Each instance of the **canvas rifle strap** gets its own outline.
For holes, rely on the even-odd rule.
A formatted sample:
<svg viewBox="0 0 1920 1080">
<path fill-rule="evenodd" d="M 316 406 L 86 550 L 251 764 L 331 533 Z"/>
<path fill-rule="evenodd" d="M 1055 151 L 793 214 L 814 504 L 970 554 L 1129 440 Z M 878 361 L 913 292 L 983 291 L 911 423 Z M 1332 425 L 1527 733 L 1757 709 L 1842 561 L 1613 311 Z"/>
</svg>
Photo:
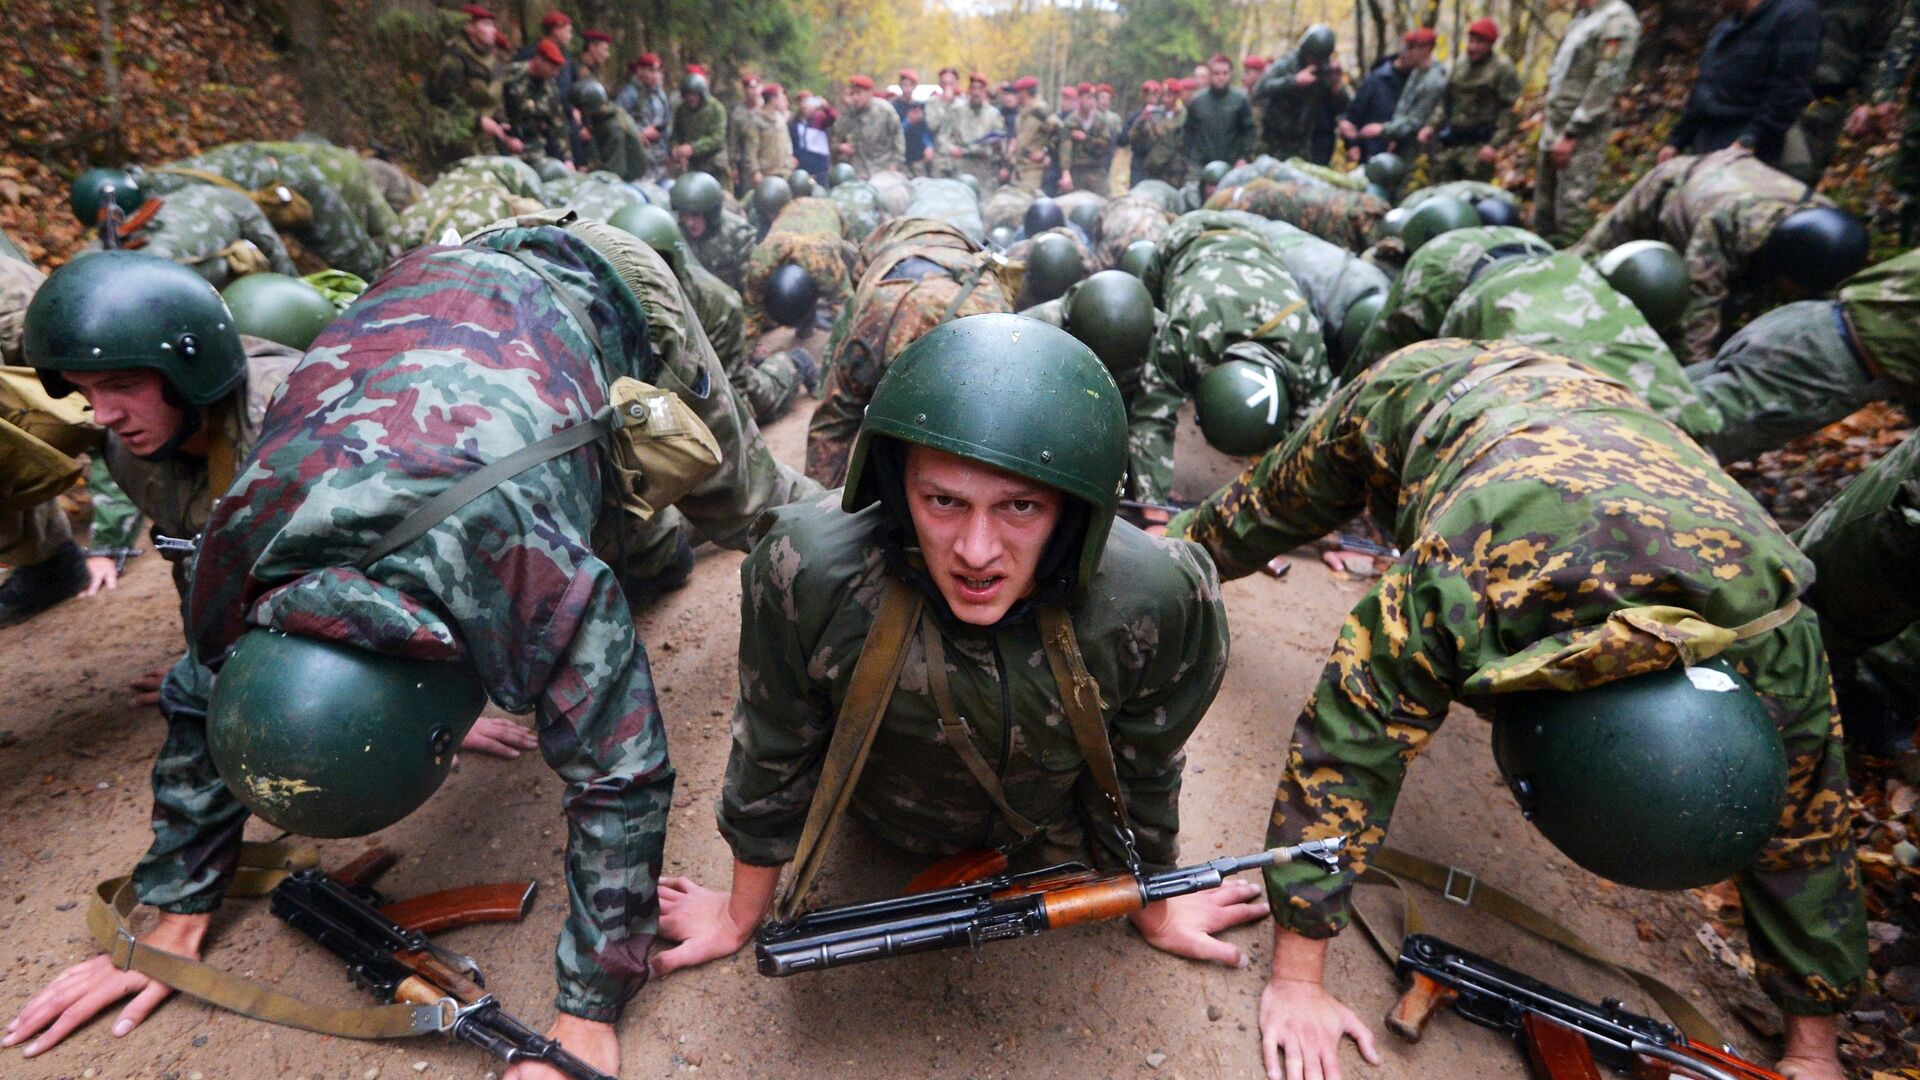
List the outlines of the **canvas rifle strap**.
<svg viewBox="0 0 1920 1080">
<path fill-rule="evenodd" d="M 922 636 L 927 656 L 929 684 L 938 709 L 940 725 L 947 744 L 954 750 L 968 771 L 985 791 L 1010 826 L 1025 840 L 1038 831 L 1038 826 L 1012 808 L 1005 798 L 1004 789 L 994 771 L 975 745 L 970 728 L 963 716 L 959 715 L 952 698 L 945 662 L 943 642 L 931 611 L 922 611 Z"/>
<path fill-rule="evenodd" d="M 243 405 L 231 396 L 211 407 L 208 422 L 208 491 L 211 500 L 217 501 L 228 491 L 237 475 L 238 459 L 230 428 L 237 422 L 237 412 Z"/>
<path fill-rule="evenodd" d="M 1680 992 L 1651 974 L 1620 963 L 1601 948 L 1518 897 L 1486 883 L 1472 873 L 1456 867 L 1445 867 L 1415 855 L 1382 845 L 1368 859 L 1368 869 L 1357 880 L 1358 884 L 1389 885 L 1398 891 L 1403 901 L 1403 934 L 1424 933 L 1424 923 L 1408 881 L 1418 883 L 1441 893 L 1449 901 L 1489 914 L 1523 931 L 1552 943 L 1627 978 L 1653 999 L 1690 1041 L 1717 1049 L 1729 1045 L 1721 1031 Z M 1396 963 L 1400 950 L 1356 903 L 1351 909 L 1355 920 L 1390 965 Z"/>
<path fill-rule="evenodd" d="M 259 1020 L 334 1036 L 364 1039 L 406 1037 L 447 1030 L 454 1020 L 457 1004 L 451 997 L 426 1005 L 407 1004 L 346 1008 L 316 1005 L 201 962 L 140 944 L 131 929 L 131 916 L 138 904 L 128 875 L 105 880 L 95 887 L 86 922 L 91 934 L 117 968 L 138 972 L 209 1004 Z M 304 845 L 243 843 L 239 868 L 225 895 L 232 897 L 266 896 L 291 872 L 318 866 L 317 853 Z"/>
<path fill-rule="evenodd" d="M 1071 730 L 1096 784 L 1106 797 L 1109 814 L 1125 847 L 1129 869 L 1138 872 L 1140 868 L 1114 753 L 1101 709 L 1099 685 L 1086 668 L 1069 612 L 1061 606 L 1044 606 L 1036 611 L 1044 649 L 1058 687 Z"/>
<path fill-rule="evenodd" d="M 783 922 L 797 916 L 828 850 L 834 833 L 848 803 L 898 681 L 924 600 L 915 588 L 889 575 L 874 619 L 840 707 L 793 860 L 793 870 L 776 899 L 773 917 Z"/>
</svg>

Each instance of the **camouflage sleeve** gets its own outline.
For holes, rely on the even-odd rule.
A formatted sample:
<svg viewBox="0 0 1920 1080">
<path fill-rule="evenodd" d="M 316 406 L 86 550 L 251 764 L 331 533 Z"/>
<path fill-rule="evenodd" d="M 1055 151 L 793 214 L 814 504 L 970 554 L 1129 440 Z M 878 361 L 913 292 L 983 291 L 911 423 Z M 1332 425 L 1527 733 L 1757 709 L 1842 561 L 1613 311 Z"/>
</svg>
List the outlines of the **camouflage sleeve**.
<svg viewBox="0 0 1920 1080">
<path fill-rule="evenodd" d="M 143 515 L 112 477 L 103 455 L 95 453 L 90 464 L 87 480 L 92 512 L 92 523 L 89 544 L 97 548 L 124 548 L 135 546 L 143 521 Z"/>
<path fill-rule="evenodd" d="M 1512 139 L 1519 121 L 1515 106 L 1522 92 L 1522 81 L 1516 69 L 1508 65 L 1502 68 L 1499 74 L 1498 96 L 1501 106 L 1496 117 L 1494 134 L 1489 143 L 1496 147 L 1503 146 Z"/>
<path fill-rule="evenodd" d="M 1687 355 L 1682 360 L 1689 364 L 1710 361 L 1716 354 L 1721 333 L 1723 308 L 1731 291 L 1731 283 L 1742 265 L 1739 214 L 1737 209 L 1731 212 L 1720 210 L 1703 216 L 1696 224 L 1683 255 L 1691 280 L 1687 304 L 1679 324 Z"/>
<path fill-rule="evenodd" d="M 1579 103 L 1564 127 L 1563 134 L 1576 140 L 1588 134 L 1610 117 L 1616 99 L 1622 91 L 1637 48 L 1640 31 L 1636 22 L 1621 25 L 1616 35 L 1607 37 L 1600 45 L 1601 53 Z"/>
<path fill-rule="evenodd" d="M 168 732 L 151 771 L 153 841 L 133 872 L 133 886 L 139 901 L 175 914 L 200 914 L 218 907 L 236 867 L 242 832 L 248 813 L 222 781 L 210 755 L 206 730 L 206 707 L 213 677 L 188 654 L 178 660 L 162 683 L 160 706 Z"/>
<path fill-rule="evenodd" d="M 693 158 L 704 158 L 719 151 L 726 146 L 727 136 L 727 121 L 725 112 L 716 104 L 710 102 L 705 110 L 714 112 L 714 118 L 699 126 L 700 130 L 688 133 Z"/>
<path fill-rule="evenodd" d="M 1606 213 L 1570 251 L 1578 256 L 1591 260 L 1630 240 L 1660 238 L 1659 216 L 1665 200 L 1674 188 L 1680 184 L 1694 159 L 1683 155 L 1657 166 L 1635 183 L 1625 196 Z"/>
<path fill-rule="evenodd" d="M 1892 32 L 1869 84 L 1873 100 L 1881 103 L 1892 102 L 1920 59 L 1920 0 L 1909 0 Z"/>
<path fill-rule="evenodd" d="M 1134 497 L 1142 501 L 1165 502 L 1172 491 L 1174 468 L 1174 446 L 1178 411 L 1188 396 L 1172 366 L 1183 364 L 1187 352 L 1172 324 L 1156 335 L 1153 351 L 1139 373 L 1139 388 L 1129 406 L 1129 461 Z"/>
<path fill-rule="evenodd" d="M 316 169 L 298 185 L 311 203 L 313 213 L 311 230 L 315 251 L 334 268 L 345 270 L 369 281 L 376 277 L 384 263 L 380 247 L 367 232 L 338 190 L 321 176 Z"/>
<path fill-rule="evenodd" d="M 267 257 L 270 271 L 290 276 L 299 277 L 300 273 L 282 239 L 259 209 L 249 201 L 243 210 L 237 203 L 235 209 L 239 216 L 242 238 L 251 242 Z"/>
<path fill-rule="evenodd" d="M 860 341 L 848 341 L 826 368 L 821 389 L 821 401 L 809 422 L 806 455 L 806 476 L 825 486 L 836 486 L 843 482 L 854 440 L 883 369 Z"/>
<path fill-rule="evenodd" d="M 1354 357 L 1347 361 L 1348 371 L 1359 371 L 1398 349 L 1435 338 L 1454 297 L 1446 288 L 1419 288 L 1419 275 L 1402 274 L 1392 285 L 1381 313 L 1362 336 Z M 1460 278 L 1448 275 L 1445 280 L 1456 283 Z"/>
</svg>

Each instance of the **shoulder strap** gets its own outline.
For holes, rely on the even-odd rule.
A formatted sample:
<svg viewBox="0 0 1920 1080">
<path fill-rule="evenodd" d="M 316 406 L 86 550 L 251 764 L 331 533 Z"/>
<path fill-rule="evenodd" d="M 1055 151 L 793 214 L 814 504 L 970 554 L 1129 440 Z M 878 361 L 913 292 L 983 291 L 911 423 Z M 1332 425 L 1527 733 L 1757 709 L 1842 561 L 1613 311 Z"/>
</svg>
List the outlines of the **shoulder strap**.
<svg viewBox="0 0 1920 1080">
<path fill-rule="evenodd" d="M 150 172 L 181 176 L 228 189 L 251 197 L 252 191 L 225 176 L 208 170 L 174 165 L 161 165 L 148 168 Z"/>
<path fill-rule="evenodd" d="M 945 663 L 943 640 L 932 614 L 923 608 L 921 619 L 923 646 L 926 650 L 929 682 L 936 704 L 943 735 L 974 779 L 983 788 L 1007 822 L 1024 840 L 1039 830 L 1038 826 L 1012 808 L 1006 799 L 1003 786 L 974 743 L 971 730 L 964 717 L 959 715 L 952 699 Z"/>
<path fill-rule="evenodd" d="M 1062 606 L 1039 607 L 1037 615 L 1046 655 L 1061 694 L 1062 704 L 1077 743 L 1097 785 L 1107 797 L 1109 813 L 1125 845 L 1130 867 L 1137 869 L 1132 832 L 1128 819 L 1125 797 L 1101 707 L 1098 683 L 1086 668 L 1069 613 Z"/>
<path fill-rule="evenodd" d="M 784 922 L 797 914 L 829 849 L 834 831 L 849 801 L 898 680 L 923 602 L 918 590 L 889 575 L 874 621 L 853 671 L 823 761 L 820 775 L 795 852 L 793 872 L 775 901 L 774 917 Z"/>
<path fill-rule="evenodd" d="M 237 451 L 229 433 L 229 424 L 234 422 L 240 405 L 231 396 L 226 400 L 213 406 L 208 421 L 208 489 L 210 498 L 217 501 L 228 491 L 237 475 Z"/>
</svg>

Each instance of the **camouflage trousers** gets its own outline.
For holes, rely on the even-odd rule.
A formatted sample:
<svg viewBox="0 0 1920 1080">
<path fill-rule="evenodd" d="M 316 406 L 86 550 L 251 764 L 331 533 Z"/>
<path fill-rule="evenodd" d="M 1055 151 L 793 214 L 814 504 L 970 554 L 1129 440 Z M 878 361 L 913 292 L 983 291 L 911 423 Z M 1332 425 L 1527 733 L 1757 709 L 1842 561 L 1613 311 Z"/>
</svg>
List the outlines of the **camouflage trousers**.
<svg viewBox="0 0 1920 1080">
<path fill-rule="evenodd" d="M 728 375 L 733 387 L 749 406 L 756 422 L 763 424 L 771 422 L 786 413 L 803 389 L 803 382 L 798 364 L 788 351 L 781 350 L 742 365 Z"/>
<path fill-rule="evenodd" d="M 1817 183 L 1831 159 L 1853 102 L 1845 98 L 1827 96 L 1817 98 L 1807 106 L 1796 125 L 1788 131 L 1779 166 L 1782 171 L 1804 182 Z"/>
<path fill-rule="evenodd" d="M 1437 148 L 1430 152 L 1428 162 L 1428 175 L 1431 185 L 1462 180 L 1491 181 L 1494 175 L 1494 164 L 1480 160 L 1478 154 L 1487 144 L 1474 144 Z"/>
<path fill-rule="evenodd" d="M 1088 192 L 1105 197 L 1109 195 L 1110 185 L 1111 161 L 1105 161 L 1091 166 L 1074 166 L 1070 171 L 1074 190 Z"/>
<path fill-rule="evenodd" d="M 1684 369 L 1699 398 L 1719 411 L 1725 423 L 1718 433 L 1697 435 L 1698 440 L 1722 462 L 1745 461 L 1834 422 L 1873 401 L 1894 396 L 1891 383 L 1866 371 L 1843 333 L 1837 301 L 1802 301 L 1775 309 L 1745 326 L 1710 360 Z"/>
<path fill-rule="evenodd" d="M 58 554 L 73 538 L 70 522 L 57 499 L 49 499 L 27 509 L 0 516 L 0 565 L 19 567 L 34 565 Z"/>
<path fill-rule="evenodd" d="M 1543 137 L 1539 147 L 1534 195 L 1533 231 L 1559 247 L 1566 247 L 1578 241 L 1595 220 L 1589 204 L 1604 161 L 1609 129 L 1600 125 L 1579 139 L 1565 169 L 1559 169 L 1553 163 L 1549 152 L 1552 142 Z"/>
</svg>

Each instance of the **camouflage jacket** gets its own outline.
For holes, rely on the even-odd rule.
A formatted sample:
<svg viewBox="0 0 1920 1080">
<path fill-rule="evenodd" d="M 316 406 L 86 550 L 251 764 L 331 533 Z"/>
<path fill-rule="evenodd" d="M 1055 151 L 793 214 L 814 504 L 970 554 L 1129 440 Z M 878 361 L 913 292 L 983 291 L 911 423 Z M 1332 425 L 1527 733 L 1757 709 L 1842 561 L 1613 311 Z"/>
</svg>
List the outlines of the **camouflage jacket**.
<svg viewBox="0 0 1920 1080">
<path fill-rule="evenodd" d="M 852 164 L 858 177 L 865 179 L 882 170 L 899 170 L 904 168 L 905 142 L 900 116 L 886 102 L 875 98 L 864 111 L 843 110 L 831 129 L 830 140 L 835 145 L 835 158 L 843 158 Z M 851 143 L 851 156 L 842 155 L 838 149 L 840 143 Z"/>
<path fill-rule="evenodd" d="M 805 474 L 826 486 L 843 482 L 852 445 L 879 380 L 898 352 L 941 323 L 951 308 L 953 318 L 982 313 L 1013 311 L 1011 300 L 984 254 L 954 226 L 925 219 L 897 219 L 875 232 L 861 247 L 858 282 L 852 299 L 833 326 L 822 367 L 821 401 L 809 422 Z"/>
<path fill-rule="evenodd" d="M 731 189 L 732 170 L 729 153 L 727 113 L 710 98 L 703 98 L 700 107 L 694 109 L 684 100 L 676 102 L 672 113 L 671 138 L 674 145 L 691 146 L 691 155 L 686 164 L 688 170 L 706 172 L 718 179 L 724 189 Z"/>
<path fill-rule="evenodd" d="M 586 119 L 591 139 L 586 143 L 588 168 L 609 172 L 626 181 L 640 180 L 645 176 L 651 164 L 648 148 L 633 118 L 623 110 L 610 106 L 599 113 Z"/>
<path fill-rule="evenodd" d="M 1403 347 L 1434 338 L 1453 301 L 1472 279 L 1494 261 L 1491 252 L 1551 254 L 1553 246 L 1532 232 L 1517 226 L 1479 226 L 1453 230 L 1435 237 L 1410 257 L 1403 271 L 1393 283 L 1380 314 L 1362 338 L 1355 357 L 1351 358 L 1349 370 L 1358 370 Z"/>
<path fill-rule="evenodd" d="M 370 170 L 365 159 L 351 149 L 311 139 L 292 141 L 264 142 L 257 144 L 261 150 L 282 158 L 303 158 L 310 162 L 337 191 L 355 219 L 370 238 L 383 247 L 390 243 L 397 226 L 396 214 Z"/>
<path fill-rule="evenodd" d="M 802 267 L 819 289 L 820 303 L 837 314 L 851 293 L 851 271 L 857 259 L 857 249 L 845 237 L 839 209 L 830 199 L 809 197 L 792 200 L 779 214 L 766 235 L 750 253 L 744 271 L 744 298 L 757 331 L 769 329 L 762 319 L 764 282 L 780 267 L 791 262 Z"/>
<path fill-rule="evenodd" d="M 997 170 L 1004 160 L 1006 143 L 1004 118 L 990 103 L 976 110 L 969 101 L 947 108 L 936 132 L 936 152 L 939 157 L 954 160 L 950 151 L 959 150 L 958 167 L 984 181 L 997 179 Z"/>
<path fill-rule="evenodd" d="M 793 168 L 794 157 L 791 135 L 788 129 L 788 115 L 763 108 L 754 110 L 749 114 L 742 171 L 749 178 L 756 172 L 768 176 L 784 176 Z"/>
<path fill-rule="evenodd" d="M 487 232 L 464 248 L 426 248 L 404 259 L 313 346 L 267 414 L 254 455 L 206 529 L 188 620 L 197 654 L 217 662 L 248 627 L 262 626 L 418 659 L 471 659 L 496 705 L 535 714 L 547 762 L 566 780 L 568 914 L 557 951 L 559 1009 L 608 1022 L 646 977 L 646 955 L 657 925 L 657 878 L 673 780 L 655 688 L 615 570 L 601 559 L 638 520 L 610 503 L 605 452 L 596 444 L 531 467 L 437 523 L 426 535 L 360 572 L 353 560 L 411 511 L 487 462 L 589 418 L 606 403 L 610 381 L 626 375 L 676 389 L 712 430 L 724 451 L 721 469 L 676 506 L 720 542 L 741 547 L 751 518 L 776 503 L 817 490 L 777 467 L 724 378 L 669 269 L 649 248 L 602 225 L 504 229 Z M 137 879 L 144 899 L 169 883 L 176 908 L 214 904 L 235 857 L 232 843 L 210 845 L 183 820 L 171 846 L 198 857 L 194 868 L 168 856 L 165 830 Z M 591 318 L 583 327 L 533 269 L 505 253 L 519 251 L 539 263 Z M 172 769 L 173 777 L 212 769 L 201 759 Z"/>
<path fill-rule="evenodd" d="M 531 164 L 549 158 L 562 161 L 570 160 L 568 133 L 570 121 L 555 78 L 534 77 L 524 61 L 511 66 L 502 93 L 505 122 L 510 132 L 524 144 L 519 156 Z"/>
<path fill-rule="evenodd" d="M 1316 70 L 1316 82 L 1303 88 L 1295 81 L 1301 69 L 1297 53 L 1277 57 L 1265 70 L 1251 92 L 1254 101 L 1261 106 L 1261 142 L 1263 151 L 1281 159 L 1297 157 L 1313 160 L 1315 143 L 1319 139 L 1331 146 L 1334 124 L 1352 101 L 1352 91 L 1343 77 L 1337 86 L 1330 86 L 1333 77 L 1322 66 Z"/>
<path fill-rule="evenodd" d="M 1201 211 L 1182 216 L 1168 231 L 1149 267 L 1145 281 L 1167 317 L 1154 336 L 1129 413 L 1129 449 L 1133 496 L 1143 501 L 1168 502 L 1173 480 L 1173 449 L 1177 412 L 1208 372 L 1231 359 L 1244 360 L 1274 369 L 1285 392 L 1292 423 L 1302 422 L 1319 406 L 1332 384 L 1324 338 L 1308 302 L 1266 239 L 1223 214 Z"/>
<path fill-rule="evenodd" d="M 1125 196 L 1112 200 L 1101 206 L 1099 235 L 1094 269 L 1109 269 L 1117 267 L 1127 248 L 1140 240 L 1159 242 L 1176 217 L 1152 199 L 1137 197 L 1130 192 Z"/>
<path fill-rule="evenodd" d="M 1374 242 L 1380 223 L 1392 206 L 1376 196 L 1310 181 L 1278 181 L 1257 177 L 1239 186 L 1222 186 L 1204 203 L 1207 210 L 1241 210 L 1290 223 L 1313 235 L 1354 252 L 1362 251 Z"/>
<path fill-rule="evenodd" d="M 1543 357 L 1529 349 L 1444 339 L 1401 351 L 1339 390 L 1322 413 L 1236 480 L 1168 527 L 1205 545 L 1224 575 L 1234 578 L 1368 510 L 1404 552 L 1349 613 L 1321 677 L 1298 721 L 1268 830 L 1270 845 L 1340 835 L 1351 855 L 1334 875 L 1298 865 L 1267 872 L 1272 911 L 1282 925 L 1310 937 L 1328 938 L 1348 922 L 1350 887 L 1385 838 L 1404 773 L 1458 700 L 1487 707 L 1497 694 L 1529 689 L 1574 690 L 1719 654 L 1734 664 L 1761 695 L 1785 742 L 1789 781 L 1778 832 L 1754 865 L 1737 876 L 1762 987 L 1793 1014 L 1834 1014 L 1857 993 L 1865 968 L 1865 920 L 1858 887 L 1839 724 L 1814 614 L 1805 609 L 1776 630 L 1735 642 L 1731 629 L 1789 605 L 1812 579 L 1812 566 L 1746 492 L 1628 390 L 1608 383 L 1511 370 L 1450 397 L 1473 368 Z M 1417 446 L 1411 436 L 1439 408 L 1445 409 Z"/>
<path fill-rule="evenodd" d="M 1862 473 L 1818 511 L 1793 537 L 1818 571 L 1804 599 L 1819 612 L 1828 653 L 1837 671 L 1843 671 L 1867 651 L 1904 634 L 1911 641 L 1920 622 L 1920 565 L 1908 555 L 1920 542 L 1920 439 L 1910 434 L 1901 444 Z"/>
<path fill-rule="evenodd" d="M 1455 180 L 1427 186 L 1405 194 L 1400 200 L 1399 205 L 1408 210 L 1414 209 L 1430 199 L 1444 197 L 1455 198 L 1473 205 L 1490 198 L 1502 200 L 1519 211 L 1521 205 L 1511 192 L 1496 185 L 1482 181 L 1468 180 Z"/>
<path fill-rule="evenodd" d="M 1891 34 L 1869 83 L 1872 99 L 1876 102 L 1892 102 L 1904 84 L 1909 90 L 1909 101 L 1920 100 L 1920 80 L 1913 77 L 1914 70 L 1920 67 L 1920 0 L 1905 0 L 1904 9 Z"/>
<path fill-rule="evenodd" d="M 1497 50 L 1478 63 L 1465 60 L 1458 62 L 1449 77 L 1441 100 L 1429 116 L 1428 123 L 1436 129 L 1436 137 L 1448 131 L 1461 142 L 1471 144 L 1484 143 L 1503 147 L 1511 138 L 1518 122 L 1514 107 L 1522 88 L 1520 77 L 1511 60 Z"/>
<path fill-rule="evenodd" d="M 400 215 L 396 235 L 398 247 L 404 251 L 426 244 L 446 242 L 448 232 L 457 239 L 494 222 L 519 214 L 544 209 L 543 187 L 537 175 L 519 159 L 498 157 L 467 158 L 440 175 L 421 197 Z"/>
<path fill-rule="evenodd" d="M 1448 82 L 1448 70 L 1445 64 L 1434 62 L 1427 67 L 1408 72 L 1392 115 L 1382 133 L 1385 139 L 1404 153 L 1411 153 L 1416 145 L 1415 140 L 1420 129 L 1428 124 L 1433 113 L 1443 102 Z"/>
<path fill-rule="evenodd" d="M 1068 115 L 1062 122 L 1059 139 L 1061 150 L 1061 168 L 1086 173 L 1103 172 L 1109 168 L 1121 133 L 1111 114 L 1097 110 L 1083 117 L 1077 111 Z M 1072 136 L 1077 131 L 1086 132 L 1084 140 L 1075 140 Z"/>
<path fill-rule="evenodd" d="M 1177 187 L 1185 182 L 1188 168 L 1183 139 L 1183 126 L 1187 113 L 1183 105 L 1175 108 L 1159 107 L 1144 113 L 1136 119 L 1128 133 L 1129 143 L 1147 178 L 1161 181 Z"/>
<path fill-rule="evenodd" d="M 1920 401 L 1920 337 L 1914 330 L 1920 323 L 1920 251 L 1912 251 L 1869 267 L 1843 283 L 1837 294 L 1856 342 L 1874 370 L 1902 389 L 1909 402 Z"/>
<path fill-rule="evenodd" d="M 704 236 L 688 239 L 689 246 L 701 264 L 737 291 L 743 291 L 747 262 L 758 241 L 757 230 L 743 215 L 723 208 L 717 222 L 709 224 Z"/>
<path fill-rule="evenodd" d="M 1683 253 L 1691 281 L 1688 304 L 1681 325 L 1690 363 L 1711 359 L 1720 343 L 1728 306 L 1745 306 L 1752 298 L 1735 296 L 1736 286 L 1757 287 L 1765 283 L 1742 281 L 1748 266 L 1781 219 L 1804 206 L 1832 206 L 1827 198 L 1809 193 L 1805 185 L 1760 161 L 1751 151 L 1737 145 L 1705 156 L 1676 156 L 1645 175 L 1570 251 L 1590 259 L 1632 239 L 1662 239 Z"/>
<path fill-rule="evenodd" d="M 149 194 L 164 195 L 190 185 L 205 183 L 203 179 L 170 171 L 174 168 L 214 174 L 251 191 L 283 185 L 304 199 L 311 207 L 311 220 L 288 230 L 329 266 L 369 280 L 386 264 L 385 238 L 368 234 L 364 209 L 358 209 L 310 156 L 306 144 L 266 143 L 234 143 L 149 171 L 141 181 Z"/>
<path fill-rule="evenodd" d="M 0 366 L 25 367 L 22 345 L 25 313 L 34 295 L 47 276 L 38 267 L 23 259 L 0 255 Z"/>
<path fill-rule="evenodd" d="M 739 860 L 760 866 L 791 860 L 816 783 L 820 761 L 889 575 L 881 507 L 847 515 L 836 491 L 815 502 L 781 509 L 763 523 L 763 536 L 741 571 L 740 693 L 733 720 L 734 743 L 718 808 L 720 829 Z M 1214 572 L 1192 545 L 1150 537 L 1121 521 L 1114 528 L 1086 600 L 1069 606 L 1077 639 L 1101 700 L 1140 857 L 1151 868 L 1176 862 L 1183 746 L 1216 694 L 1228 657 L 1227 623 Z M 940 633 L 953 702 L 986 760 L 996 766 L 1009 806 L 1041 827 L 1038 850 L 1023 854 L 1041 861 L 1077 860 L 1112 870 L 1125 865 L 1099 794 L 1073 736 L 1032 615 L 987 630 L 955 623 L 936 596 L 929 600 Z M 884 839 L 907 850 L 936 855 L 1008 843 L 1018 837 L 945 741 L 929 687 L 924 624 L 912 643 L 848 810 Z"/>
<path fill-rule="evenodd" d="M 235 246 L 250 247 L 264 260 L 266 270 L 295 277 L 299 273 L 283 241 L 251 198 L 242 193 L 210 184 L 191 184 L 162 196 L 160 209 L 134 236 L 139 250 L 189 266 L 219 289 L 233 279 L 231 256 L 243 262 L 251 257 Z M 88 250 L 99 249 L 97 238 L 88 244 Z"/>
<path fill-rule="evenodd" d="M 1388 294 L 1392 282 L 1384 272 L 1344 248 L 1321 239 L 1286 222 L 1229 211 L 1238 223 L 1258 231 L 1282 262 L 1298 288 L 1306 295 L 1332 356 L 1336 353 L 1346 314 L 1351 305 L 1363 297 Z"/>
<path fill-rule="evenodd" d="M 1552 62 L 1541 128 L 1541 144 L 1548 147 L 1561 136 L 1580 139 L 1608 127 L 1616 98 L 1622 91 L 1642 31 L 1637 14 L 1626 0 L 1603 0 L 1586 10 L 1575 12 Z"/>
<path fill-rule="evenodd" d="M 572 172 L 563 177 L 545 182 L 541 185 L 544 201 L 549 208 L 565 208 L 573 210 L 583 219 L 606 221 L 626 207 L 645 204 L 646 198 L 640 191 L 610 171 L 584 173 Z"/>
<path fill-rule="evenodd" d="M 435 135 L 443 150 L 453 151 L 449 156 L 492 152 L 495 142 L 480 129 L 479 118 L 499 115 L 501 108 L 501 84 L 492 50 L 476 48 L 462 32 L 445 41 L 427 84 L 428 101 L 442 113 Z"/>
</svg>

